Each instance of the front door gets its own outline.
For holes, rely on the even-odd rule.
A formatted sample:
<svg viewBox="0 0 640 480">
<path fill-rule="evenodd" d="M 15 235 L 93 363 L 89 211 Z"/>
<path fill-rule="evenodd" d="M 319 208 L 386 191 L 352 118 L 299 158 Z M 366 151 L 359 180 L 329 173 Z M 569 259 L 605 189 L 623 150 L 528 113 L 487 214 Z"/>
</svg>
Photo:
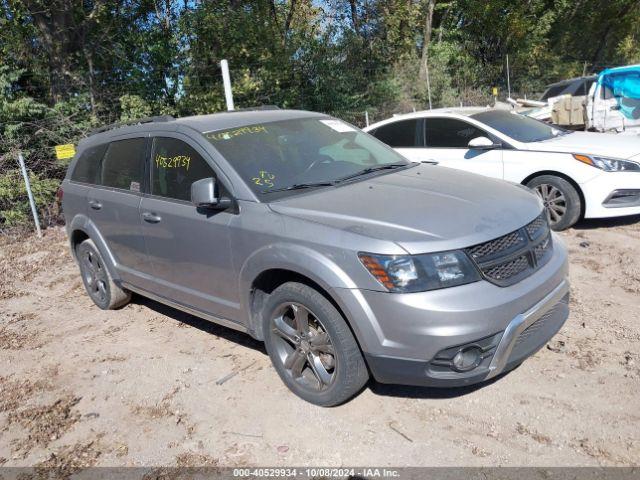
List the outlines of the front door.
<svg viewBox="0 0 640 480">
<path fill-rule="evenodd" d="M 434 117 L 427 117 L 424 124 L 426 149 L 422 153 L 421 161 L 434 161 L 443 166 L 462 170 L 478 174 L 501 179 L 504 177 L 502 152 L 500 148 L 485 150 L 468 148 L 468 142 L 477 137 L 486 137 L 493 141 L 498 142 L 493 136 L 472 124 L 458 118 Z"/>
<path fill-rule="evenodd" d="M 175 302 L 227 319 L 236 317 L 240 301 L 235 273 L 233 269 L 228 225 L 235 213 L 225 211 L 199 210 L 190 203 L 191 184 L 197 180 L 216 176 L 213 169 L 204 158 L 206 154 L 198 147 L 187 143 L 188 139 L 169 136 L 155 136 L 153 140 L 152 153 L 150 161 L 150 194 L 141 199 L 140 218 L 149 258 L 153 266 L 155 280 L 157 284 L 155 291 Z"/>
</svg>

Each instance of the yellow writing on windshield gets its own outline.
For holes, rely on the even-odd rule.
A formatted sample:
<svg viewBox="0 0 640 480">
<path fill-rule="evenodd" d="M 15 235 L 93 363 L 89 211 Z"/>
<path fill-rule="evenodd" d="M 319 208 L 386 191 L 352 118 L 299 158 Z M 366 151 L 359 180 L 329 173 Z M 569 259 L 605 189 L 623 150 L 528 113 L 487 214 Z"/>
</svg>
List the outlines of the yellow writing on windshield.
<svg viewBox="0 0 640 480">
<path fill-rule="evenodd" d="M 177 155 L 172 157 L 166 157 L 158 154 L 155 158 L 156 168 L 184 168 L 188 171 L 190 164 L 190 156 L 181 155 Z"/>
<path fill-rule="evenodd" d="M 266 186 L 270 188 L 274 186 L 273 180 L 275 180 L 276 176 L 269 172 L 263 170 L 259 170 L 259 176 L 251 178 L 255 185 Z"/>
<path fill-rule="evenodd" d="M 221 132 L 213 132 L 206 134 L 206 137 L 212 140 L 218 141 L 223 140 L 227 140 L 239 136 L 249 134 L 262 133 L 266 133 L 267 131 L 266 127 L 262 125 L 256 125 L 254 126 L 248 126 L 232 130 L 225 131 Z"/>
</svg>

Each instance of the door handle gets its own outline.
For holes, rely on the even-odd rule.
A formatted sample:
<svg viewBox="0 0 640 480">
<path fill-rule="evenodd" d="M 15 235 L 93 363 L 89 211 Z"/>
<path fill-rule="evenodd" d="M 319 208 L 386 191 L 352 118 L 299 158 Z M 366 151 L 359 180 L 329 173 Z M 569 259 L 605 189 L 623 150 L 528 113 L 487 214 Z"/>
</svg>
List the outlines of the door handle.
<svg viewBox="0 0 640 480">
<path fill-rule="evenodd" d="M 142 214 L 143 220 L 149 223 L 158 223 L 161 221 L 161 217 L 152 213 L 148 212 L 146 212 Z"/>
<path fill-rule="evenodd" d="M 95 210 L 101 210 L 102 208 L 102 204 L 99 202 L 95 200 L 92 200 L 88 202 L 90 207 Z"/>
</svg>

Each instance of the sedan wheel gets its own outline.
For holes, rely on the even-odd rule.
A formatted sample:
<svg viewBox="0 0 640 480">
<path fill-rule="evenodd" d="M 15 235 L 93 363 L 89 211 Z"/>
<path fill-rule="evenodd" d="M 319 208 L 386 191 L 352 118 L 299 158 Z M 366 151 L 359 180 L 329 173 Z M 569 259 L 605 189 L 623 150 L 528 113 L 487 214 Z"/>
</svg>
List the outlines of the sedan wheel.
<svg viewBox="0 0 640 480">
<path fill-rule="evenodd" d="M 538 194 L 542 199 L 551 224 L 554 225 L 561 221 L 567 210 L 567 203 L 564 194 L 557 188 L 552 185 L 546 184 L 539 184 L 535 189 Z"/>
<path fill-rule="evenodd" d="M 541 199 L 547 214 L 550 226 L 554 230 L 563 230 L 572 226 L 579 220 L 583 207 L 581 197 L 577 189 L 571 182 L 564 178 L 553 175 L 541 175 L 530 180 L 526 185 L 531 189 L 535 191 Z"/>
</svg>

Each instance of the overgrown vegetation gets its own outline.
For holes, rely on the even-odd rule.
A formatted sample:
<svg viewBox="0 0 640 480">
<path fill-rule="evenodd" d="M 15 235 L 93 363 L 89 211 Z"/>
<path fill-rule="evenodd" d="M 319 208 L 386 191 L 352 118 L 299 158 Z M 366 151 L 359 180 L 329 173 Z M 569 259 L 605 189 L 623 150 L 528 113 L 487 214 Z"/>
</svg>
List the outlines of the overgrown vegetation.
<svg viewBox="0 0 640 480">
<path fill-rule="evenodd" d="M 160 114 L 185 115 L 216 112 L 225 108 L 218 61 L 229 59 L 236 105 L 242 107 L 264 104 L 324 111 L 362 125 L 366 109 L 372 121 L 395 112 L 428 107 L 427 76 L 431 86 L 431 105 L 488 104 L 492 86 L 498 86 L 503 97 L 506 92 L 505 57 L 510 56 L 512 92 L 532 96 L 553 80 L 599 71 L 606 67 L 640 61 L 640 3 L 636 0 L 531 0 L 523 3 L 509 0 L 214 0 L 207 2 L 173 2 L 169 0 L 45 0 L 0 0 L 0 229 L 24 223 L 29 217 L 24 190 L 20 185 L 15 153 L 22 150 L 30 170 L 39 208 L 46 209 L 52 203 L 56 185 L 66 166 L 54 160 L 53 145 L 77 141 L 96 125 Z"/>
</svg>

